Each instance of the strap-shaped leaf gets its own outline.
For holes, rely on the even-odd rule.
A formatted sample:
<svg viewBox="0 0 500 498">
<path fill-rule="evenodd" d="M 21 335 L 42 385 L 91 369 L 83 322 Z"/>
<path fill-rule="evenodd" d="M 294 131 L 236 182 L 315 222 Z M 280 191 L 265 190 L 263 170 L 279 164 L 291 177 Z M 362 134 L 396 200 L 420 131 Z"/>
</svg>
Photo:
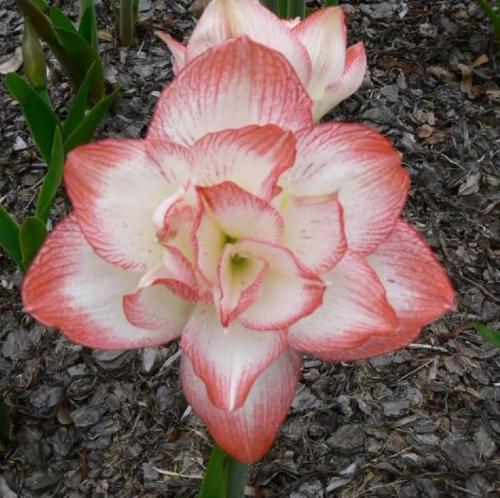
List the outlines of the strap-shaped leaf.
<svg viewBox="0 0 500 498">
<path fill-rule="evenodd" d="M 42 0 L 16 0 L 17 5 L 24 17 L 29 19 L 40 37 L 48 44 L 58 44 L 58 40 L 53 23 L 48 15 L 48 6 Z"/>
<path fill-rule="evenodd" d="M 94 135 L 99 124 L 102 120 L 109 107 L 117 95 L 119 90 L 119 88 L 112 93 L 108 95 L 101 100 L 88 112 L 80 123 L 67 139 L 65 140 L 64 145 L 65 152 L 67 153 L 74 148 L 79 145 L 89 142 Z"/>
<path fill-rule="evenodd" d="M 67 55 L 78 68 L 82 82 L 89 68 L 95 63 L 91 85 L 91 95 L 93 100 L 97 102 L 103 98 L 104 94 L 104 71 L 102 63 L 97 53 L 93 47 L 89 45 L 83 36 L 77 32 L 56 27 L 57 34 L 64 48 Z"/>
<path fill-rule="evenodd" d="M 81 122 L 83 120 L 88 103 L 91 80 L 93 76 L 93 71 L 96 63 L 92 64 L 87 73 L 74 98 L 63 126 L 62 133 L 63 140 L 66 140 Z"/>
<path fill-rule="evenodd" d="M 65 160 L 63 143 L 60 128 L 57 126 L 54 136 L 51 160 L 48 166 L 48 170 L 41 187 L 37 203 L 36 212 L 37 217 L 43 222 L 47 222 L 51 206 L 61 182 L 63 174 L 64 158 Z"/>
<path fill-rule="evenodd" d="M 45 224 L 38 218 L 34 216 L 26 218 L 20 230 L 20 241 L 22 256 L 22 266 L 23 272 L 27 270 L 47 236 L 47 229 Z"/>
<path fill-rule="evenodd" d="M 4 207 L 0 203 L 0 246 L 15 262 L 18 266 L 22 266 L 22 256 L 19 237 L 20 230 L 18 225 Z"/>
<path fill-rule="evenodd" d="M 49 11 L 49 15 L 56 29 L 58 28 L 67 30 L 77 32 L 77 30 L 71 20 L 59 9 L 54 7 L 50 7 Z"/>
<path fill-rule="evenodd" d="M 49 164 L 51 157 L 52 145 L 55 129 L 59 124 L 58 118 L 45 99 L 21 77 L 15 73 L 11 73 L 6 76 L 6 85 L 13 97 L 20 103 L 22 111 L 33 138 L 37 145 L 44 160 Z"/>
<path fill-rule="evenodd" d="M 84 12 L 81 19 L 79 27 L 79 33 L 84 37 L 87 42 L 93 49 L 97 51 L 97 32 L 95 11 L 93 7 L 89 6 Z"/>
</svg>

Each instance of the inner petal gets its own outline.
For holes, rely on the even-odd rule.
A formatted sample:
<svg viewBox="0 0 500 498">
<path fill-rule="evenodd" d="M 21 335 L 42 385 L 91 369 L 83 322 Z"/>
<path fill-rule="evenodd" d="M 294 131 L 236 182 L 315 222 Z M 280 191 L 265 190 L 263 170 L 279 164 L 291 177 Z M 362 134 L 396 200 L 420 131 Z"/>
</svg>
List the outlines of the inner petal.
<svg viewBox="0 0 500 498">
<path fill-rule="evenodd" d="M 216 304 L 220 316 L 221 324 L 225 327 L 258 299 L 260 289 L 268 271 L 269 265 L 263 258 L 254 258 L 247 254 L 238 253 L 235 245 L 226 243 L 219 263 L 218 272 L 218 282 L 219 286 L 217 290 Z"/>
</svg>

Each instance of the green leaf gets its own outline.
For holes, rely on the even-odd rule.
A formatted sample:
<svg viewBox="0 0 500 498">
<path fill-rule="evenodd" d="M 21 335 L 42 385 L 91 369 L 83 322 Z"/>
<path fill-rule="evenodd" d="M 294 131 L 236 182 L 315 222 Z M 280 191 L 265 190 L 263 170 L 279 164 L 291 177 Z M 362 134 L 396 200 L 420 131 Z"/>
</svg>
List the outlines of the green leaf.
<svg viewBox="0 0 500 498">
<path fill-rule="evenodd" d="M 97 52 L 97 31 L 96 22 L 95 11 L 93 7 L 88 7 L 84 12 L 81 19 L 79 27 L 79 32 L 91 47 Z"/>
<path fill-rule="evenodd" d="M 49 11 L 49 15 L 56 29 L 62 29 L 71 31 L 77 33 L 76 28 L 70 19 L 59 9 L 54 7 L 50 7 Z"/>
<path fill-rule="evenodd" d="M 10 434 L 10 419 L 7 406 L 2 396 L 0 396 L 0 451 L 4 450 L 8 441 Z"/>
<path fill-rule="evenodd" d="M 77 32 L 56 27 L 57 34 L 65 50 L 67 55 L 78 67 L 82 82 L 85 77 L 89 68 L 95 63 L 91 85 L 91 95 L 93 100 L 97 102 L 103 98 L 104 94 L 104 71 L 102 63 L 96 51 L 85 39 L 82 35 Z"/>
<path fill-rule="evenodd" d="M 48 170 L 41 187 L 38 198 L 36 210 L 36 215 L 43 223 L 47 222 L 51 206 L 62 180 L 65 155 L 60 128 L 57 126 L 54 137 L 51 161 L 48 166 Z"/>
<path fill-rule="evenodd" d="M 40 37 L 42 39 L 49 44 L 58 44 L 59 42 L 54 27 L 53 22 L 47 14 L 48 12 L 48 7 L 44 2 L 37 0 L 32 1 L 30 0 L 16 0 L 16 4 L 24 17 L 30 20 L 33 26 Z"/>
<path fill-rule="evenodd" d="M 9 256 L 14 260 L 17 265 L 21 267 L 22 263 L 22 256 L 19 238 L 19 227 L 17 224 L 4 207 L 0 203 L 0 245 Z"/>
<path fill-rule="evenodd" d="M 63 140 L 66 140 L 82 121 L 85 115 L 85 112 L 89 97 L 89 93 L 93 70 L 95 66 L 94 62 L 90 67 L 77 93 L 74 98 L 62 129 Z"/>
<path fill-rule="evenodd" d="M 65 152 L 67 153 L 77 146 L 88 142 L 91 140 L 95 133 L 99 124 L 102 120 L 109 107 L 118 94 L 119 88 L 105 97 L 94 106 L 85 116 L 81 122 L 77 127 L 65 141 L 64 144 Z"/>
<path fill-rule="evenodd" d="M 20 230 L 20 239 L 22 255 L 23 259 L 22 264 L 23 271 L 26 271 L 42 245 L 48 233 L 46 226 L 40 219 L 34 216 L 26 218 Z"/>
<path fill-rule="evenodd" d="M 216 445 L 213 449 L 207 469 L 206 469 L 199 498 L 243 498 L 248 469 L 248 465 L 239 462 L 235 460 L 227 454 L 221 448 Z"/>
<path fill-rule="evenodd" d="M 495 330 L 483 324 L 479 323 L 475 323 L 474 326 L 475 328 L 481 335 L 486 341 L 498 348 L 500 348 L 500 331 Z"/>
<path fill-rule="evenodd" d="M 49 163 L 51 156 L 53 138 L 55 129 L 59 124 L 58 119 L 54 112 L 49 105 L 39 93 L 21 77 L 15 73 L 11 73 L 6 76 L 6 85 L 12 95 L 20 104 L 27 124 L 44 160 Z"/>
</svg>

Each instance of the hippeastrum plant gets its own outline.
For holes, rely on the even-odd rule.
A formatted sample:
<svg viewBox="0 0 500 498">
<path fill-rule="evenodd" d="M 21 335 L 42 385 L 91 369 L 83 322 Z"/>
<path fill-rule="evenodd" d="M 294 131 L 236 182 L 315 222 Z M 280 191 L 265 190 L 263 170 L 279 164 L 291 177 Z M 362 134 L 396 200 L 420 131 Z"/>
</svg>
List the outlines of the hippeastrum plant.
<svg viewBox="0 0 500 498">
<path fill-rule="evenodd" d="M 421 236 L 400 217 L 408 193 L 408 175 L 401 165 L 401 156 L 383 136 L 366 126 L 340 123 L 313 126 L 313 104 L 291 65 L 280 53 L 242 36 L 207 50 L 190 62 L 162 94 L 145 140 L 108 139 L 78 147 L 69 154 L 65 169 L 65 182 L 74 210 L 50 235 L 27 273 L 22 290 L 25 309 L 45 325 L 59 328 L 70 340 L 95 348 L 140 348 L 160 345 L 179 338 L 183 350 L 181 377 L 184 394 L 220 446 L 239 462 L 256 462 L 267 452 L 292 402 L 300 373 L 302 353 L 333 361 L 364 359 L 403 347 L 418 336 L 423 326 L 444 314 L 453 304 L 453 292 L 445 272 Z"/>
<path fill-rule="evenodd" d="M 213 0 L 208 4 L 195 29 L 186 47 L 166 33 L 157 31 L 158 36 L 167 44 L 174 57 L 173 69 L 176 74 L 188 63 L 206 50 L 231 38 L 245 35 L 255 41 L 279 52 L 286 57 L 295 70 L 302 84 L 313 101 L 313 116 L 316 122 L 335 106 L 355 92 L 363 81 L 367 65 L 365 49 L 362 41 L 347 48 L 347 32 L 345 18 L 341 7 L 332 7 L 318 10 L 301 22 L 297 20 L 281 20 L 274 14 L 256 0 Z"/>
</svg>

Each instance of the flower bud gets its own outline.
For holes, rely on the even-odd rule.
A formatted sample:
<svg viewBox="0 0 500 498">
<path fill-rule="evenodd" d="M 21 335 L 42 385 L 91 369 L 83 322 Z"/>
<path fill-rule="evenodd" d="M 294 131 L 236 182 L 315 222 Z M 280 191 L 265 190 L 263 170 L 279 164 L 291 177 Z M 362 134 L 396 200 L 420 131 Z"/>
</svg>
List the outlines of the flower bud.
<svg viewBox="0 0 500 498">
<path fill-rule="evenodd" d="M 24 28 L 22 48 L 24 71 L 34 88 L 39 89 L 44 89 L 46 86 L 46 70 L 45 55 L 37 35 L 30 21 L 26 19 L 24 24 Z"/>
</svg>

